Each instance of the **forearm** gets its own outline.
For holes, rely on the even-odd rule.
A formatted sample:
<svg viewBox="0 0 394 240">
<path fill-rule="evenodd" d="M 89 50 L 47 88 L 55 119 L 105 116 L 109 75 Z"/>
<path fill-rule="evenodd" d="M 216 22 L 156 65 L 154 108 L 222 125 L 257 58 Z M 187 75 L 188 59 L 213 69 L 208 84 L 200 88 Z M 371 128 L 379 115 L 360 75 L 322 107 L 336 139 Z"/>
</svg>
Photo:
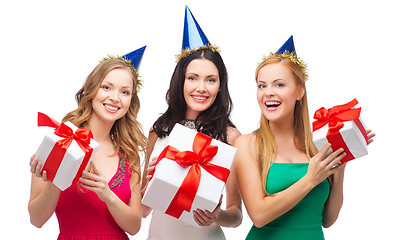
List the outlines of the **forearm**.
<svg viewBox="0 0 394 240">
<path fill-rule="evenodd" d="M 43 226 L 53 214 L 56 208 L 57 204 L 61 191 L 56 186 L 49 182 L 45 183 L 45 187 L 44 187 L 42 192 L 34 198 L 29 201 L 28 208 L 29 213 L 30 217 L 30 222 L 35 226 L 39 228 Z"/>
<path fill-rule="evenodd" d="M 109 198 L 109 200 L 105 202 L 113 218 L 120 228 L 132 235 L 135 235 L 139 231 L 141 224 L 141 205 L 137 203 L 138 204 L 131 204 L 131 206 L 126 204 L 114 194 Z"/>
<path fill-rule="evenodd" d="M 267 224 L 287 212 L 291 209 L 299 202 L 313 189 L 314 186 L 305 176 L 288 188 L 284 190 L 273 195 L 266 196 L 259 201 L 254 203 L 253 206 L 249 206 L 248 202 L 245 202 L 245 206 L 252 221 L 256 227 L 261 227 Z"/>
<path fill-rule="evenodd" d="M 236 227 L 240 225 L 242 221 L 242 213 L 241 209 L 235 206 L 233 206 L 223 210 L 221 209 L 219 214 L 217 218 L 214 221 L 216 224 L 225 227 Z"/>
<path fill-rule="evenodd" d="M 339 215 L 339 213 L 343 204 L 343 176 L 334 176 L 333 181 L 330 188 L 330 193 L 325 205 L 323 215 L 323 226 L 327 228 L 334 224 L 337 219 Z"/>
<path fill-rule="evenodd" d="M 152 208 L 143 204 L 142 205 L 142 217 L 145 218 L 151 213 L 152 209 Z"/>
</svg>

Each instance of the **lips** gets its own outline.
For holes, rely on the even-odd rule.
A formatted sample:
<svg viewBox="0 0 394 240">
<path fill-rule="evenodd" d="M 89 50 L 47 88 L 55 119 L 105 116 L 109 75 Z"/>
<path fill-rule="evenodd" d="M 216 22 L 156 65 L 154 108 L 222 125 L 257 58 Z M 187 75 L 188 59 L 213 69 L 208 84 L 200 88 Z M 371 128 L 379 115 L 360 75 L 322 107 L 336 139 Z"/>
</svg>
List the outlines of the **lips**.
<svg viewBox="0 0 394 240">
<path fill-rule="evenodd" d="M 281 104 L 281 102 L 276 100 L 269 100 L 265 102 L 265 105 L 267 109 L 268 110 L 272 111 L 277 109 Z"/>
<path fill-rule="evenodd" d="M 108 112 L 113 113 L 120 109 L 118 106 L 110 104 L 104 104 L 105 107 Z"/>
<path fill-rule="evenodd" d="M 198 95 L 191 95 L 192 98 L 197 102 L 202 102 L 206 101 L 209 97 L 208 96 Z"/>
</svg>

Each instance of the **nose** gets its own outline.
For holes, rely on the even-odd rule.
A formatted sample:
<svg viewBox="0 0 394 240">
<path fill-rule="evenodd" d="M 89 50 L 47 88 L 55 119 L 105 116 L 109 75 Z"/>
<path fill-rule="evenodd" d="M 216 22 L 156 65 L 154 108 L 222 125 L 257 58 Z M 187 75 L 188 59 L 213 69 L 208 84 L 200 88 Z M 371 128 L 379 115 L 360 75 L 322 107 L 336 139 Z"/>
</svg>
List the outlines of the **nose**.
<svg viewBox="0 0 394 240">
<path fill-rule="evenodd" d="M 267 96 L 273 96 L 275 93 L 274 89 L 270 86 L 267 86 L 265 90 L 265 93 L 263 93 Z"/>
<path fill-rule="evenodd" d="M 114 102 L 118 102 L 119 100 L 118 92 L 116 91 L 112 91 L 109 97 L 110 100 Z"/>
<path fill-rule="evenodd" d="M 198 79 L 200 80 L 196 81 L 196 90 L 199 92 L 205 92 L 205 81 L 202 79 Z"/>
</svg>

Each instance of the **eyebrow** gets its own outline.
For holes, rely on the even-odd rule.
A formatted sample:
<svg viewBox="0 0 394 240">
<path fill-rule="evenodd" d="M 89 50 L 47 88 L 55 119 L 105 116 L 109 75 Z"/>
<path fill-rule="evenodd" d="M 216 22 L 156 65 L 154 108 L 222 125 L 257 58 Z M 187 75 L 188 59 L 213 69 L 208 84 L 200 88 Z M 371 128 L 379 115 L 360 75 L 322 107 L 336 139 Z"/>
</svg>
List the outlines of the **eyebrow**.
<svg viewBox="0 0 394 240">
<path fill-rule="evenodd" d="M 278 81 L 284 80 L 283 81 L 285 80 L 280 78 L 278 79 L 276 79 L 272 82 L 274 83 Z M 265 81 L 258 79 L 257 82 L 261 82 L 265 83 Z"/>
<path fill-rule="evenodd" d="M 112 86 L 114 85 L 110 82 L 106 81 L 102 81 L 102 83 L 105 83 L 110 85 Z M 120 88 L 125 88 L 132 89 L 132 87 L 128 86 L 123 86 Z"/>
<path fill-rule="evenodd" d="M 200 76 L 200 75 L 193 72 L 189 72 L 184 75 L 188 76 L 186 75 L 191 75 Z M 210 78 L 208 77 L 213 77 L 220 78 L 218 77 L 220 76 L 214 74 L 206 76 L 206 77 Z"/>
<path fill-rule="evenodd" d="M 219 76 L 212 74 L 214 75 L 209 75 L 206 77 L 217 77 L 218 79 Z"/>
</svg>

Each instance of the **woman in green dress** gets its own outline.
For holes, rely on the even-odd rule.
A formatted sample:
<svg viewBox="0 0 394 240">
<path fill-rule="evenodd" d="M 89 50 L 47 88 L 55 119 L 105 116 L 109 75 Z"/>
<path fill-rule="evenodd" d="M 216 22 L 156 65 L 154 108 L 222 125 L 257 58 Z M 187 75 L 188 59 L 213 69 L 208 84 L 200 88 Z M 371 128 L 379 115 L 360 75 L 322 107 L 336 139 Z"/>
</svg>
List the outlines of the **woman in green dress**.
<svg viewBox="0 0 394 240">
<path fill-rule="evenodd" d="M 328 155 L 329 143 L 319 152 L 313 143 L 310 126 L 305 83 L 306 78 L 305 65 L 295 54 L 292 36 L 277 52 L 264 59 L 256 69 L 257 98 L 261 111 L 260 127 L 254 133 L 240 136 L 235 142 L 238 152 L 235 161 L 236 176 L 245 207 L 254 225 L 248 234 L 247 239 L 290 239 L 315 240 L 324 239 L 322 228 L 331 226 L 336 220 L 342 205 L 343 197 L 343 183 L 345 164 L 340 164 L 340 160 L 345 156 L 342 148 Z M 373 134 L 368 130 L 368 143 L 372 142 Z"/>
</svg>

